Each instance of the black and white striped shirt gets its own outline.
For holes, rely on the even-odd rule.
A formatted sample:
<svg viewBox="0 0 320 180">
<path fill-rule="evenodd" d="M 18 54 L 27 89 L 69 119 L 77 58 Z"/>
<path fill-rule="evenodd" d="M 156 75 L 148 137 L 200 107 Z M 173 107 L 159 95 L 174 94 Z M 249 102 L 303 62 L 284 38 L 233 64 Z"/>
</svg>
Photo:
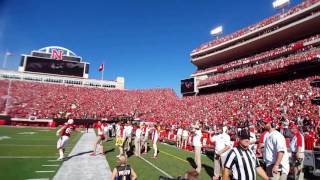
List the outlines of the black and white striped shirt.
<svg viewBox="0 0 320 180">
<path fill-rule="evenodd" d="M 230 169 L 232 172 L 232 179 L 237 180 L 256 180 L 256 167 L 259 167 L 260 165 L 254 153 L 249 149 L 243 149 L 242 147 L 238 146 L 239 147 L 234 147 L 228 154 L 225 162 L 224 167 Z"/>
</svg>

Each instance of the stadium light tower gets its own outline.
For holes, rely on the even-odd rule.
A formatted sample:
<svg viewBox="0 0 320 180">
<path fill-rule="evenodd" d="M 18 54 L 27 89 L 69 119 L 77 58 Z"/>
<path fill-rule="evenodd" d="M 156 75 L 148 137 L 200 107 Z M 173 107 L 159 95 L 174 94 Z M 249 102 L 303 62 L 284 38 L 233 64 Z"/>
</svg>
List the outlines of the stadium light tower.
<svg viewBox="0 0 320 180">
<path fill-rule="evenodd" d="M 273 4 L 273 8 L 278 9 L 282 9 L 282 13 L 284 13 L 284 8 L 289 5 L 290 1 L 291 0 L 275 0 L 274 2 L 273 0 L 272 6 Z"/>
<path fill-rule="evenodd" d="M 223 27 L 221 26 L 219 26 L 215 28 L 210 31 L 210 34 L 214 36 L 216 36 L 217 40 L 218 39 L 220 34 L 222 34 L 223 30 Z"/>
</svg>

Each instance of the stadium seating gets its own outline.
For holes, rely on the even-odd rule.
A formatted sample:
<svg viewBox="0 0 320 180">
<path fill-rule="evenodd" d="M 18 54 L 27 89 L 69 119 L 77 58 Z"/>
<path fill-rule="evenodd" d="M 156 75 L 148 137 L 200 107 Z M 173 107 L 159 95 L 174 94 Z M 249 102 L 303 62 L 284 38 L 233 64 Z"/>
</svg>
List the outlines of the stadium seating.
<svg viewBox="0 0 320 180">
<path fill-rule="evenodd" d="M 192 53 L 195 53 L 211 47 L 213 47 L 222 43 L 236 38 L 266 26 L 279 20 L 287 17 L 293 14 L 305 9 L 309 7 L 315 3 L 319 2 L 320 0 L 306 0 L 301 3 L 288 10 L 287 12 L 283 13 L 279 13 L 275 15 L 265 19 L 257 23 L 242 29 L 231 34 L 225 36 L 216 40 L 211 41 L 207 43 L 202 44 L 200 47 L 192 51 Z"/>
<path fill-rule="evenodd" d="M 208 72 L 215 69 L 217 71 L 222 71 L 230 69 L 235 68 L 249 64 L 255 63 L 267 59 L 271 59 L 300 49 L 304 47 L 304 43 L 307 43 L 320 38 L 319 34 L 303 40 L 302 40 L 277 48 L 248 57 L 239 59 L 222 65 L 210 67 L 211 68 L 201 69 L 196 71 L 192 74 L 203 73 Z"/>
<path fill-rule="evenodd" d="M 140 115 L 148 114 L 154 110 L 156 111 L 165 103 L 171 99 L 177 99 L 177 97 L 172 89 L 137 90 L 126 91 L 116 90 L 108 90 L 101 88 L 92 88 L 66 85 L 17 81 L 13 80 L 12 83 L 11 94 L 12 98 L 8 106 L 9 111 L 7 112 L 13 117 L 24 117 L 35 116 L 39 118 L 64 118 L 70 114 L 75 118 L 81 119 L 92 118 L 99 118 L 117 115 Z"/>
<path fill-rule="evenodd" d="M 244 77 L 250 75 L 262 73 L 274 70 L 279 69 L 292 65 L 312 60 L 320 56 L 320 49 L 318 48 L 312 48 L 311 46 L 311 49 L 305 48 L 301 50 L 296 53 L 291 54 L 287 57 L 276 59 L 277 60 L 268 61 L 264 63 L 251 66 L 244 68 L 237 69 L 233 71 L 208 77 L 208 78 L 199 82 L 199 86 L 203 86 L 207 85 L 214 84 L 228 80 L 232 80 L 232 79 Z"/>
<path fill-rule="evenodd" d="M 180 100 L 171 89 L 128 90 L 123 91 L 119 90 L 107 90 L 100 88 L 92 88 L 66 85 L 31 82 L 27 82 L 12 80 L 12 88 L 10 89 L 11 99 L 8 106 L 9 114 L 13 117 L 23 117 L 36 116 L 39 118 L 64 118 L 70 113 L 73 118 L 105 118 L 114 115 L 129 115 L 150 121 L 161 122 L 161 124 L 169 126 L 178 124 L 185 125 L 189 125 L 196 122 L 209 125 L 226 123 L 234 125 L 238 125 L 244 123 L 248 120 L 253 123 L 262 118 L 271 116 L 280 118 L 280 115 L 284 115 L 291 121 L 296 121 L 305 118 L 319 122 L 318 109 L 310 103 L 310 98 L 314 96 L 316 91 L 309 84 L 314 77 L 295 80 L 275 84 L 260 86 L 257 87 L 218 93 L 196 97 L 186 97 Z M 2 84 L 9 83 L 6 81 L 1 81 Z"/>
<path fill-rule="evenodd" d="M 7 80 L 0 80 L 0 113 L 4 113 L 5 109 L 5 106 L 7 99 L 8 96 L 7 96 L 9 84 L 9 81 Z"/>
</svg>

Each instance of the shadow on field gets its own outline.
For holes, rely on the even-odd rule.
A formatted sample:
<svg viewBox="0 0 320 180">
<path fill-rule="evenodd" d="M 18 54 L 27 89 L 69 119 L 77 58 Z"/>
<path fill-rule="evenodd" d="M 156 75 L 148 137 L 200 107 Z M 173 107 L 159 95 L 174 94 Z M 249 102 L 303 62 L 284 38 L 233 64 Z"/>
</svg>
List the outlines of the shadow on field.
<svg viewBox="0 0 320 180">
<path fill-rule="evenodd" d="M 87 154 L 93 152 L 92 150 L 88 151 L 87 151 L 75 154 L 71 156 L 66 157 L 64 160 L 65 161 L 66 161 L 74 157 L 84 155 L 82 154 Z"/>
<path fill-rule="evenodd" d="M 133 154 L 133 149 L 132 147 L 130 151 L 127 151 L 127 156 L 128 158 L 132 156 L 134 153 Z"/>
<path fill-rule="evenodd" d="M 147 153 L 151 150 L 151 146 L 150 148 L 148 144 L 147 149 Z M 145 150 L 144 145 L 141 149 L 142 154 Z"/>
<path fill-rule="evenodd" d="M 111 148 L 113 149 L 107 150 L 103 153 L 105 153 L 114 152 L 115 150 L 115 148 Z"/>
<path fill-rule="evenodd" d="M 187 159 L 188 163 L 189 162 L 192 167 L 196 169 L 197 167 L 197 166 L 193 158 L 189 157 Z"/>
<path fill-rule="evenodd" d="M 214 161 L 214 155 L 215 155 L 214 151 L 206 151 L 205 155 L 211 160 Z"/>
<path fill-rule="evenodd" d="M 213 168 L 205 164 L 202 164 L 202 165 L 204 168 L 207 174 L 211 177 L 214 175 L 213 172 Z"/>
</svg>

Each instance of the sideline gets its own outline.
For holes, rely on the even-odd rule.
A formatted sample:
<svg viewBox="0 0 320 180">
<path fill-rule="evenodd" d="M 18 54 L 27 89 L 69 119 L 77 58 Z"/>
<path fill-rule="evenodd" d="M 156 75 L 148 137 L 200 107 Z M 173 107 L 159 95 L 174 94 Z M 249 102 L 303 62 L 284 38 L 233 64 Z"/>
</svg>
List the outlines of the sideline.
<svg viewBox="0 0 320 180">
<path fill-rule="evenodd" d="M 161 154 L 162 153 L 163 153 L 167 155 L 175 158 L 179 160 L 184 162 L 189 163 L 188 161 L 181 158 L 177 156 L 171 154 L 165 151 L 161 150 L 159 150 Z"/>
</svg>

